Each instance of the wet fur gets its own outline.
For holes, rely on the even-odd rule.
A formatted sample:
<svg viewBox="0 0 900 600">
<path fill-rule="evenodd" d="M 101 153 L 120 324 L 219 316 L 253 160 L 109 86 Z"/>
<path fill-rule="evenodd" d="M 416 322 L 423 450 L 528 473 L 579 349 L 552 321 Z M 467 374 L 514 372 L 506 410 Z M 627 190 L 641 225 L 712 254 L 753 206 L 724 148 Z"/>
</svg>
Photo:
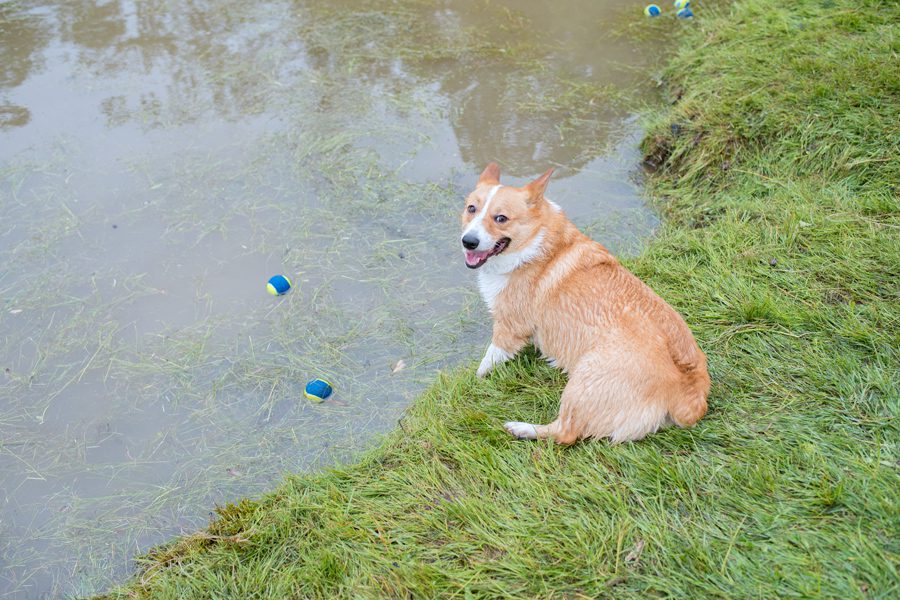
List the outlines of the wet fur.
<svg viewBox="0 0 900 600">
<path fill-rule="evenodd" d="M 558 418 L 545 426 L 512 421 L 505 425 L 510 434 L 523 438 L 551 438 L 565 445 L 586 437 L 608 438 L 614 442 L 638 440 L 668 424 L 690 427 L 705 415 L 710 384 L 705 357 L 682 317 L 611 255 L 605 247 L 582 234 L 544 194 L 552 169 L 524 188 L 504 186 L 495 191 L 487 212 L 482 210 L 489 191 L 499 184 L 500 170 L 494 162 L 485 169 L 465 205 L 477 207 L 473 214 L 463 209 L 463 231 L 476 230 L 492 238 L 485 245 L 507 236 L 512 241 L 507 249 L 477 268 L 479 287 L 493 315 L 493 339 L 478 370 L 479 377 L 487 375 L 494 366 L 514 356 L 530 341 L 554 364 L 568 373 L 568 383 L 563 391 Z M 502 213 L 509 221 L 498 224 L 493 218 Z M 471 221 L 481 216 L 480 226 Z"/>
</svg>

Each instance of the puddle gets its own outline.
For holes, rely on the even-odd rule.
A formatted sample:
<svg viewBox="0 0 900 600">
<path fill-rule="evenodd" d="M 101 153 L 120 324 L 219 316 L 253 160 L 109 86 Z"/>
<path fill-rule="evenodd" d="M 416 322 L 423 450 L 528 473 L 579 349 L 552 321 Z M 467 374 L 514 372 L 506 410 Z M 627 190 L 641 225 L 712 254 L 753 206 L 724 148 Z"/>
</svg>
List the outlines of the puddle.
<svg viewBox="0 0 900 600">
<path fill-rule="evenodd" d="M 498 160 L 509 183 L 523 182 L 556 165 L 551 195 L 579 225 L 619 253 L 634 252 L 657 224 L 634 181 L 640 134 L 633 117 L 638 102 L 653 98 L 651 78 L 664 52 L 637 5 L 610 1 L 522 2 L 211 1 L 190 3 L 116 0 L 94 3 L 14 1 L 0 3 L 0 597 L 35 598 L 93 594 L 128 577 L 132 557 L 175 534 L 204 526 L 211 506 L 264 492 L 286 472 L 314 469 L 348 457 L 393 427 L 405 407 L 443 368 L 478 359 L 489 338 L 488 318 L 458 248 L 458 216 L 462 199 L 487 161 Z M 335 398 L 318 406 L 303 399 L 303 383 L 316 375 L 336 383 Z M 296 285 L 284 298 L 267 296 L 264 282 L 275 272 L 289 276 Z M 401 358 L 408 367 L 391 374 Z"/>
</svg>

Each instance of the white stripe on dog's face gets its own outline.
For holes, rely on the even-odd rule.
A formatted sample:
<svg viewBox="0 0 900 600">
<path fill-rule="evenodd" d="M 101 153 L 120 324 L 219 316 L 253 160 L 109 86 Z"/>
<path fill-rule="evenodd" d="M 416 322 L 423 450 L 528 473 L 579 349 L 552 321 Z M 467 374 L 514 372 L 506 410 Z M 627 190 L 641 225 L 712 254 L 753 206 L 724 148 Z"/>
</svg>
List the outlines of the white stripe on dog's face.
<svg viewBox="0 0 900 600">
<path fill-rule="evenodd" d="M 484 219 L 487 214 L 491 202 L 502 185 L 496 185 L 489 190 L 483 207 L 479 214 L 472 220 L 463 232 L 461 238 L 465 237 L 470 233 L 476 235 L 479 241 L 479 245 L 472 250 L 482 252 L 491 249 L 496 242 L 484 228 Z"/>
</svg>

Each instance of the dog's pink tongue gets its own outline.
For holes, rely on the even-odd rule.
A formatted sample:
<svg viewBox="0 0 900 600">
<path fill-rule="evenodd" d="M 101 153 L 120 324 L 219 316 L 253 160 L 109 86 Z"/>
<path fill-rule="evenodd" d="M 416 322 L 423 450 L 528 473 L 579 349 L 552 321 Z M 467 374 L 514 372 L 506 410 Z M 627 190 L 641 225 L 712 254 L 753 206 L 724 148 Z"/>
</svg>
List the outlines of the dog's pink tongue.
<svg viewBox="0 0 900 600">
<path fill-rule="evenodd" d="M 467 265 L 474 266 L 480 262 L 488 255 L 489 251 L 484 251 L 480 252 L 476 251 L 465 251 L 465 258 Z"/>
</svg>

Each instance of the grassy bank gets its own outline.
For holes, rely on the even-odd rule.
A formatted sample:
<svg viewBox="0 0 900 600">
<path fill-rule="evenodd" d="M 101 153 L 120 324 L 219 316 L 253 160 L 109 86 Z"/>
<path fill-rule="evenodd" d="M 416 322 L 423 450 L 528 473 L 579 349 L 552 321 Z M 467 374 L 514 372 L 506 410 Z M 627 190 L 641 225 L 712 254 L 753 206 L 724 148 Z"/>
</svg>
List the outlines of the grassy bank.
<svg viewBox="0 0 900 600">
<path fill-rule="evenodd" d="M 900 152 L 897 5 L 885 2 L 747 0 L 719 14 L 700 10 L 666 76 L 672 103 L 652 117 L 645 147 L 648 165 L 658 170 L 649 183 L 667 220 L 657 237 L 629 266 L 683 313 L 709 357 L 714 384 L 708 417 L 692 430 L 669 430 L 636 444 L 583 443 L 569 448 L 510 440 L 500 425 L 507 419 L 547 422 L 555 413 L 564 377 L 527 353 L 483 381 L 474 378 L 474 366 L 444 375 L 411 409 L 396 432 L 357 463 L 319 475 L 290 477 L 269 496 L 222 508 L 210 528 L 150 552 L 134 580 L 108 597 L 626 597 L 804 597 L 885 598 L 897 595 L 898 467 L 898 317 Z"/>
</svg>

